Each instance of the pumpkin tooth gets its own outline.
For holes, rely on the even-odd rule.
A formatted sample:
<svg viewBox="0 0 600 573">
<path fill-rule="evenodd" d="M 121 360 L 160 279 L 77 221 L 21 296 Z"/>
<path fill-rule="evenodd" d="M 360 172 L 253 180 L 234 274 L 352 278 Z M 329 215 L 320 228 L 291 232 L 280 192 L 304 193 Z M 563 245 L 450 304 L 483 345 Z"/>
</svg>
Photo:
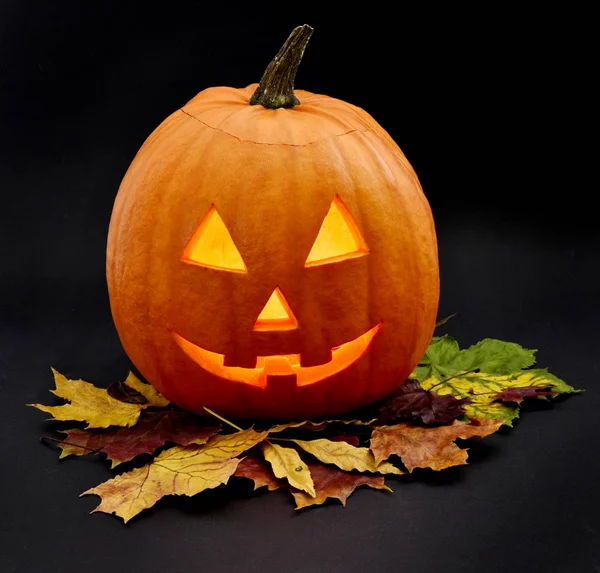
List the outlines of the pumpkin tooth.
<svg viewBox="0 0 600 573">
<path fill-rule="evenodd" d="M 287 356 L 268 356 L 264 358 L 264 373 L 269 376 L 276 375 L 286 376 L 295 374 L 291 362 Z"/>
<path fill-rule="evenodd" d="M 258 369 L 264 369 L 267 361 L 272 358 L 286 358 L 291 366 L 300 366 L 300 354 L 291 354 L 289 355 L 283 355 L 261 356 L 256 356 L 256 364 L 253 366 Z"/>
</svg>

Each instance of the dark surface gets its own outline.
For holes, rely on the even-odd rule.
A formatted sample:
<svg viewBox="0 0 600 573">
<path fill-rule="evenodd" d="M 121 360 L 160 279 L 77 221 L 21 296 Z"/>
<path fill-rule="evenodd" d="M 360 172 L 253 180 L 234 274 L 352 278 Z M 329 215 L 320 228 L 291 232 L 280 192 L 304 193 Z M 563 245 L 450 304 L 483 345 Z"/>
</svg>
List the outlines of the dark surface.
<svg viewBox="0 0 600 573">
<path fill-rule="evenodd" d="M 463 572 L 587 573 L 600 571 L 599 423 L 600 391 L 598 348 L 600 239 L 595 211 L 586 199 L 599 185 L 579 177 L 588 156 L 576 128 L 585 131 L 580 94 L 585 93 L 585 15 L 488 8 L 470 14 L 453 4 L 446 9 L 403 7 L 399 13 L 339 10 L 330 19 L 302 8 L 224 5 L 207 9 L 204 2 L 162 3 L 160 11 L 140 2 L 22 2 L 0 1 L 0 280 L 1 500 L 0 571 L 9 572 L 204 571 L 210 572 Z M 359 489 L 343 510 L 337 503 L 298 513 L 284 493 L 254 494 L 245 482 L 191 498 L 164 500 L 126 526 L 113 516 L 88 514 L 98 498 L 77 496 L 110 476 L 107 463 L 89 458 L 57 461 L 57 452 L 36 441 L 49 429 L 43 414 L 23 404 L 52 401 L 50 364 L 67 375 L 106 385 L 124 376 L 130 366 L 112 324 L 104 279 L 104 250 L 109 217 L 118 185 L 134 154 L 155 125 L 202 89 L 214 85 L 243 86 L 256 80 L 294 26 L 306 22 L 316 28 L 295 85 L 345 99 L 368 110 L 391 134 L 416 168 L 434 212 L 439 235 L 442 288 L 440 314 L 461 313 L 444 327 L 465 347 L 484 337 L 496 337 L 539 349 L 538 363 L 587 393 L 545 406 L 528 407 L 514 428 L 471 445 L 471 465 L 437 474 L 422 471 L 393 484 L 394 494 Z M 398 83 L 391 89 L 386 74 Z"/>
</svg>

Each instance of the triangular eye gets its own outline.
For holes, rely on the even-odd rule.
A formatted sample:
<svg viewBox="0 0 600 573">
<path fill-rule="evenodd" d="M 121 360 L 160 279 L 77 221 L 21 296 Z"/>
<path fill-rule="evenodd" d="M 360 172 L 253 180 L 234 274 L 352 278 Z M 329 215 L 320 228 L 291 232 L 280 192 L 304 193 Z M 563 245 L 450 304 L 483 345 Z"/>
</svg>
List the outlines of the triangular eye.
<svg viewBox="0 0 600 573">
<path fill-rule="evenodd" d="M 343 203 L 340 197 L 336 195 L 326 216 L 305 263 L 305 267 L 328 264 L 362 256 L 369 253 L 367 245 L 349 211 Z"/>
<path fill-rule="evenodd" d="M 225 224 L 213 205 L 188 243 L 182 255 L 181 261 L 210 268 L 240 273 L 247 273 L 247 268 Z"/>
</svg>

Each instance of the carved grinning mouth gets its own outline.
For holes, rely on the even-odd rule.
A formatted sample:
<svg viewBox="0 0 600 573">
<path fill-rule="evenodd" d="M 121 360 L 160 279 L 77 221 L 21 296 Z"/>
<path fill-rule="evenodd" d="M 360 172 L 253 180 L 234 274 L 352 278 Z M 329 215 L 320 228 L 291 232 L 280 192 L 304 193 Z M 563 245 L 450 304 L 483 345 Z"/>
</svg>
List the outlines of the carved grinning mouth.
<svg viewBox="0 0 600 573">
<path fill-rule="evenodd" d="M 263 356 L 258 356 L 255 368 L 249 368 L 224 366 L 225 355 L 207 350 L 191 342 L 174 332 L 172 334 L 177 343 L 187 355 L 205 370 L 221 378 L 246 384 L 266 389 L 268 376 L 296 376 L 296 386 L 304 386 L 313 384 L 338 373 L 347 368 L 364 355 L 382 325 L 379 323 L 368 331 L 356 338 L 332 349 L 332 360 L 322 365 L 301 367 L 300 354 Z"/>
</svg>

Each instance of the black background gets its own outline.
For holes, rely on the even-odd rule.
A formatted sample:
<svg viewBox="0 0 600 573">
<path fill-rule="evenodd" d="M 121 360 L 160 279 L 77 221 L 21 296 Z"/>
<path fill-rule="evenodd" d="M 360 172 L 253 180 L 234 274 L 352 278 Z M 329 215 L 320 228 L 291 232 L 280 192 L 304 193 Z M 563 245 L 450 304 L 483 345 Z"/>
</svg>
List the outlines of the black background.
<svg viewBox="0 0 600 573">
<path fill-rule="evenodd" d="M 588 62 L 592 35 L 585 28 L 590 15 L 489 3 L 470 10 L 450 2 L 444 9 L 434 4 L 322 3 L 315 10 L 301 3 L 120 2 L 0 1 L 0 437 L 0 568 L 3 572 L 198 571 L 373 572 L 508 571 L 585 573 L 600 571 L 599 359 L 598 354 L 600 235 L 592 197 L 598 193 L 597 179 L 581 177 L 592 161 L 591 116 L 584 103 L 597 67 Z M 359 489 L 344 508 L 335 503 L 298 513 L 284 493 L 254 494 L 245 482 L 194 497 L 165 499 L 126 526 L 113 516 L 88 514 L 98 498 L 77 496 L 111 475 L 105 462 L 89 458 L 57 461 L 57 452 L 36 441 L 48 428 L 41 413 L 24 405 L 33 402 L 52 403 L 50 364 L 68 376 L 104 385 L 123 377 L 129 366 L 111 321 L 104 276 L 105 241 L 112 204 L 121 179 L 139 146 L 159 122 L 204 88 L 216 85 L 244 86 L 256 80 L 294 26 L 306 22 L 315 28 L 295 86 L 345 99 L 368 110 L 393 136 L 416 169 L 432 207 L 438 228 L 442 285 L 440 316 L 459 313 L 444 329 L 466 346 L 491 336 L 539 349 L 538 363 L 587 393 L 546 405 L 529 405 L 513 428 L 471 445 L 471 465 L 438 473 L 419 471 L 393 484 L 394 495 Z"/>
</svg>

